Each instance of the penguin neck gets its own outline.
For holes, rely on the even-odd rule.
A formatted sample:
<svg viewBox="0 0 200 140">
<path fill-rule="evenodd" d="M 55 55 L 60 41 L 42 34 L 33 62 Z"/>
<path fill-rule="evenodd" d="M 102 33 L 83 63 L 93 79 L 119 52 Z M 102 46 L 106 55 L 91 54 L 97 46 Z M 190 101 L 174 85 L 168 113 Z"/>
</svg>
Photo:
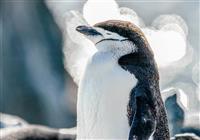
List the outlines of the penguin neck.
<svg viewBox="0 0 200 140">
<path fill-rule="evenodd" d="M 137 84 L 137 80 L 132 73 L 131 75 L 128 71 L 123 70 L 118 64 L 116 60 L 113 59 L 111 53 L 98 54 L 100 53 L 94 55 L 92 59 L 88 63 L 84 75 L 80 83 L 78 94 L 77 113 L 77 139 L 95 139 L 99 138 L 104 139 L 128 139 L 128 135 L 130 128 L 128 123 L 127 114 L 127 106 L 129 98 L 129 95 L 133 87 Z"/>
</svg>

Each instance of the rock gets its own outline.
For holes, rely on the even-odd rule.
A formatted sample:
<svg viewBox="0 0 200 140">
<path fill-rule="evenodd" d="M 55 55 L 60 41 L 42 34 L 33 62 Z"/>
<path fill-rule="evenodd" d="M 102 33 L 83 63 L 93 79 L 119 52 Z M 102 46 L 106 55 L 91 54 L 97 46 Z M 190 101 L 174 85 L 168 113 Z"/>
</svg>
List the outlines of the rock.
<svg viewBox="0 0 200 140">
<path fill-rule="evenodd" d="M 31 125 L 21 118 L 13 115 L 11 115 L 0 113 L 0 119 L 1 117 L 0 124 L 0 134 L 1 140 L 74 140 L 76 136 L 76 128 L 68 129 L 59 129 L 51 128 L 46 126 L 38 125 Z"/>
<path fill-rule="evenodd" d="M 0 129 L 1 136 L 1 140 L 75 140 L 76 134 L 75 136 L 75 131 L 68 129 L 67 128 L 64 132 L 63 130 L 61 133 L 59 129 L 50 128 L 45 126 L 37 125 L 29 125 L 25 126 L 12 128 L 8 128 Z"/>
<path fill-rule="evenodd" d="M 181 134 L 176 134 L 173 138 L 172 136 L 171 140 L 200 140 L 200 137 L 199 137 L 196 135 L 192 133 L 185 133 Z"/>
<path fill-rule="evenodd" d="M 28 125 L 28 123 L 24 120 L 21 118 L 17 116 L 5 114 L 4 113 L 0 113 L 0 119 L 1 117 L 0 122 L 0 129 L 5 128 L 12 127 L 16 127 Z"/>
</svg>

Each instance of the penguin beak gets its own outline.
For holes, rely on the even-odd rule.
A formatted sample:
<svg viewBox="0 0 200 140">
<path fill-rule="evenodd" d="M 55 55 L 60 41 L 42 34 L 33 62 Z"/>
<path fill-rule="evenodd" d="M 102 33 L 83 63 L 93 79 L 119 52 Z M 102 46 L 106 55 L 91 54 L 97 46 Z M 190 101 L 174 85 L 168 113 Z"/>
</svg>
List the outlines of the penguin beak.
<svg viewBox="0 0 200 140">
<path fill-rule="evenodd" d="M 76 31 L 77 31 L 87 36 L 98 36 L 98 35 L 102 36 L 103 35 L 94 28 L 89 26 L 88 26 L 83 25 L 81 26 L 76 27 Z"/>
</svg>

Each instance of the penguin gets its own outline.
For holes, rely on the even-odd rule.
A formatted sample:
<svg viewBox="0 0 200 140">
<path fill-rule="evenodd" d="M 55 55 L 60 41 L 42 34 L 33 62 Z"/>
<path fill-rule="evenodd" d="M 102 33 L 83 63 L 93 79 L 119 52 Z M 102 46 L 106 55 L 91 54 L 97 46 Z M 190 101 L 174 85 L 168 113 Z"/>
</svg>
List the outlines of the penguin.
<svg viewBox="0 0 200 140">
<path fill-rule="evenodd" d="M 162 100 L 159 85 L 159 74 L 153 53 L 144 35 L 140 29 L 132 23 L 126 21 L 116 20 L 109 20 L 98 23 L 93 26 L 89 26 L 81 25 L 76 28 L 77 31 L 82 34 L 94 44 L 97 50 L 94 54 L 88 61 L 80 81 L 78 92 L 77 111 L 77 139 L 117 139 L 140 140 L 170 140 L 167 116 L 163 101 Z"/>
</svg>

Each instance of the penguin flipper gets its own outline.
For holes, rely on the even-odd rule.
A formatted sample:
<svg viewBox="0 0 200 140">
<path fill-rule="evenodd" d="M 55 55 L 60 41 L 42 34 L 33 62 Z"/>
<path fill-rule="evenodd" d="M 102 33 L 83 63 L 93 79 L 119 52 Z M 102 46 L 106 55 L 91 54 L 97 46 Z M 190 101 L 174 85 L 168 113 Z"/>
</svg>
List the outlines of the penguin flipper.
<svg viewBox="0 0 200 140">
<path fill-rule="evenodd" d="M 133 95 L 134 95 L 132 105 L 133 111 L 134 111 L 132 115 L 133 115 L 131 122 L 131 126 L 129 134 L 129 140 L 148 140 L 154 131 L 156 127 L 156 122 L 154 109 L 153 105 L 147 97 L 144 89 L 137 89 Z"/>
</svg>

